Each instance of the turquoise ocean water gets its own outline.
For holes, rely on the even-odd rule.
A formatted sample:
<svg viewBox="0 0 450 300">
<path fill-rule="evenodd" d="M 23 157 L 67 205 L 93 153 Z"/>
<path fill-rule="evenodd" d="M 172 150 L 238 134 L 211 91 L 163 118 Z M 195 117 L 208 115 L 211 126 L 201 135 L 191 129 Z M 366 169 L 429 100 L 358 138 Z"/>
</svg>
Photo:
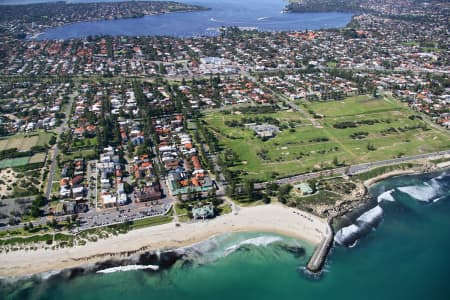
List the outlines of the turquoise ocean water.
<svg viewBox="0 0 450 300">
<path fill-rule="evenodd" d="M 255 233 L 235 234 L 220 237 L 206 243 L 212 243 L 215 247 L 199 247 L 211 249 L 202 254 L 191 264 L 179 262 L 172 268 L 158 273 L 150 273 L 143 271 L 133 271 L 90 275 L 69 280 L 51 280 L 38 283 L 20 282 L 13 288 L 0 288 L 0 299 L 159 299 L 193 299 L 337 299 L 449 299 L 450 291 L 449 275 L 450 259 L 450 172 L 424 175 L 399 177 L 379 183 L 370 190 L 374 198 L 392 189 L 390 201 L 381 202 L 384 213 L 383 219 L 377 228 L 359 240 L 353 248 L 334 246 L 322 277 L 310 278 L 302 271 L 313 248 L 301 241 L 281 237 L 273 234 Z M 306 255 L 295 255 L 280 247 L 280 243 L 306 247 Z"/>
</svg>

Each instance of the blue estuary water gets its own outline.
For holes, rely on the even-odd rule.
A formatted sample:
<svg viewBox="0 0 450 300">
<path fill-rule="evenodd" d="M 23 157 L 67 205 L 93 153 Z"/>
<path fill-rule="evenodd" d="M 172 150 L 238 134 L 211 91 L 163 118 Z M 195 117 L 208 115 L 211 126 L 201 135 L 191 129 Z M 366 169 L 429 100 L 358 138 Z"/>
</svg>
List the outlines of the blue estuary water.
<svg viewBox="0 0 450 300">
<path fill-rule="evenodd" d="M 218 35 L 218 29 L 224 26 L 232 26 L 257 29 L 263 31 L 281 31 L 334 28 L 342 27 L 349 23 L 352 17 L 352 13 L 306 13 L 302 14 L 290 13 L 281 13 L 288 1 L 278 0 L 249 0 L 245 1 L 237 0 L 184 0 L 179 2 L 200 5 L 211 9 L 207 11 L 173 13 L 139 18 L 75 23 L 46 30 L 36 39 L 56 39 L 79 38 L 96 35 L 152 36 L 156 35 L 182 37 Z"/>
<path fill-rule="evenodd" d="M 156 299 L 160 300 L 177 299 L 189 300 L 208 299 L 359 299 L 448 299 L 450 288 L 448 281 L 450 244 L 450 172 L 441 173 L 398 177 L 379 183 L 370 190 L 375 199 L 380 197 L 383 216 L 381 223 L 367 235 L 363 237 L 351 248 L 335 246 L 326 265 L 324 274 L 316 279 L 306 276 L 302 270 L 312 250 L 311 246 L 299 241 L 270 234 L 254 233 L 236 234 L 219 237 L 198 246 L 205 251 L 190 264 L 179 261 L 170 269 L 156 273 L 141 271 L 120 272 L 109 274 L 95 274 L 68 280 L 51 280 L 38 283 L 21 282 L 14 287 L 1 287 L 0 299 Z M 303 255 L 294 255 L 279 244 L 303 246 L 307 252 Z"/>
</svg>

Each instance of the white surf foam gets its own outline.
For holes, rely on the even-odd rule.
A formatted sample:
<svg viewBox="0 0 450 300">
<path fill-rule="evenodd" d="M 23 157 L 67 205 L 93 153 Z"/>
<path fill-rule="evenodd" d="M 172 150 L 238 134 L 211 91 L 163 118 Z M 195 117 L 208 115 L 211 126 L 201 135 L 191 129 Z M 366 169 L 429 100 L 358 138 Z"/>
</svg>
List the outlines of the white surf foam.
<svg viewBox="0 0 450 300">
<path fill-rule="evenodd" d="M 444 197 L 439 197 L 435 199 L 434 198 L 433 203 L 435 203 L 442 199 Z"/>
<path fill-rule="evenodd" d="M 357 225 L 353 224 L 352 225 L 345 227 L 339 230 L 336 234 L 334 238 L 335 241 L 339 244 L 343 246 L 345 245 L 348 240 L 359 233 L 361 229 L 357 226 Z"/>
<path fill-rule="evenodd" d="M 358 240 L 355 240 L 353 244 L 349 246 L 349 248 L 353 248 L 358 244 Z"/>
<path fill-rule="evenodd" d="M 400 191 L 407 194 L 413 198 L 420 201 L 430 202 L 430 200 L 435 199 L 438 194 L 439 183 L 432 183 L 431 185 L 427 183 L 423 184 L 425 185 L 415 186 L 409 186 L 396 188 Z"/>
<path fill-rule="evenodd" d="M 357 222 L 363 222 L 369 224 L 371 224 L 376 220 L 382 217 L 383 213 L 383 209 L 379 206 L 377 206 L 372 209 L 366 212 L 356 219 Z"/>
<path fill-rule="evenodd" d="M 254 245 L 259 247 L 268 245 L 282 240 L 281 237 L 271 236 L 260 236 L 262 237 L 258 237 L 245 240 L 237 244 L 231 246 L 225 249 L 225 256 L 235 251 L 240 247 L 244 245 Z"/>
<path fill-rule="evenodd" d="M 53 270 L 51 271 L 45 272 L 40 274 L 41 279 L 46 280 L 55 275 L 59 274 L 62 271 L 58 270 Z"/>
<path fill-rule="evenodd" d="M 394 202 L 395 200 L 395 199 L 392 195 L 392 194 L 394 191 L 394 189 L 392 189 L 390 190 L 385 192 L 379 195 L 377 199 L 378 203 L 382 202 L 383 201 L 387 201 Z"/>
<path fill-rule="evenodd" d="M 342 228 L 336 233 L 334 238 L 335 242 L 342 246 L 348 246 L 352 247 L 356 245 L 357 239 L 364 235 L 374 228 L 376 221 L 380 219 L 383 215 L 383 209 L 378 205 L 364 213 L 356 219 L 355 224 Z"/>
<path fill-rule="evenodd" d="M 265 20 L 271 18 L 269 17 L 261 17 L 256 19 L 259 21 Z"/>
<path fill-rule="evenodd" d="M 139 270 L 150 269 L 155 271 L 159 270 L 159 266 L 155 265 L 128 265 L 126 266 L 121 266 L 109 268 L 97 271 L 96 273 L 105 274 L 119 272 L 130 271 L 135 270 Z"/>
<path fill-rule="evenodd" d="M 448 175 L 446 172 L 440 175 L 441 176 L 436 177 L 436 179 L 441 180 Z"/>
</svg>

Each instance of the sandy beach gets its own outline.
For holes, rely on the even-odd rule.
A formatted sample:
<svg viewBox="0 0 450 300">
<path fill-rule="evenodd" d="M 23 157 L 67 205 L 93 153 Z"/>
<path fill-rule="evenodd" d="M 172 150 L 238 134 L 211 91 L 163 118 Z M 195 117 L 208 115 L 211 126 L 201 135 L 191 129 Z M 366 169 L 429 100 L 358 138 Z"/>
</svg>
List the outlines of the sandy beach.
<svg viewBox="0 0 450 300">
<path fill-rule="evenodd" d="M 125 252 L 144 251 L 162 249 L 177 248 L 197 243 L 213 236 L 231 232 L 241 232 L 248 231 L 277 233 L 306 241 L 317 246 L 325 237 L 328 226 L 326 220 L 307 213 L 277 204 L 252 207 L 240 209 L 238 214 L 233 213 L 210 220 L 183 224 L 177 227 L 172 223 L 130 231 L 129 233 L 89 243 L 84 246 L 54 250 L 41 249 L 33 251 L 17 251 L 0 254 L 0 277 L 10 277 L 23 276 L 67 268 L 117 257 L 123 257 Z"/>
</svg>

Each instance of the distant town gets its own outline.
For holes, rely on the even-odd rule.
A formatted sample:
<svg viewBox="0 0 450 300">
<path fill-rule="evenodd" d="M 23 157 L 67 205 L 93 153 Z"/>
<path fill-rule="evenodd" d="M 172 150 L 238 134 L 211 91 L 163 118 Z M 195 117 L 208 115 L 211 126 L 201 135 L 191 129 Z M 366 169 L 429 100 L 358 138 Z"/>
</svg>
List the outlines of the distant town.
<svg viewBox="0 0 450 300">
<path fill-rule="evenodd" d="M 81 21 L 127 18 L 179 11 L 201 10 L 205 8 L 172 2 L 126 2 L 73 4 L 53 3 L 1 7 L 0 16 L 0 251 L 8 251 L 26 242 L 68 246 L 93 241 L 96 230 L 83 237 L 80 232 L 108 226 L 108 233 L 173 222 L 177 225 L 237 212 L 240 206 L 278 202 L 327 218 L 342 214 L 365 195 L 363 181 L 374 175 L 398 169 L 417 168 L 427 170 L 447 161 L 450 148 L 450 75 L 449 2 L 387 1 L 354 1 L 332 1 L 343 10 L 357 13 L 345 28 L 313 31 L 263 32 L 232 27 L 221 29 L 217 36 L 182 38 L 162 36 L 91 36 L 83 39 L 39 40 L 31 38 L 48 28 Z M 286 12 L 337 11 L 325 1 L 298 1 L 287 6 Z"/>
</svg>

